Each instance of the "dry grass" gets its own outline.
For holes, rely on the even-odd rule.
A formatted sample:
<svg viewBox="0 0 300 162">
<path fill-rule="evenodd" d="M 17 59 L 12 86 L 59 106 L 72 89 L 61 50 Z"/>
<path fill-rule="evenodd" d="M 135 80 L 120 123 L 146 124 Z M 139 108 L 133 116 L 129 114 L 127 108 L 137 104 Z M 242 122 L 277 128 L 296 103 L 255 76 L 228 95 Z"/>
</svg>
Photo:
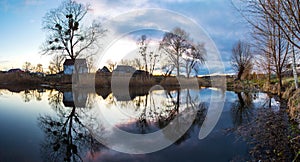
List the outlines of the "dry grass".
<svg viewBox="0 0 300 162">
<path fill-rule="evenodd" d="M 5 84 L 15 84 L 30 85 L 39 84 L 43 82 L 43 79 L 39 77 L 30 75 L 31 74 L 25 73 L 20 73 L 16 72 L 18 73 L 0 73 L 0 83 Z"/>
<path fill-rule="evenodd" d="M 139 76 L 135 77 L 129 76 L 113 76 L 109 73 L 91 74 L 79 74 L 77 78 L 71 75 L 55 75 L 43 77 L 34 76 L 27 73 L 0 73 L 0 84 L 23 85 L 32 85 L 47 84 L 53 86 L 66 86 L 75 83 L 83 87 L 87 86 L 104 87 L 109 87 L 113 86 L 122 87 L 151 87 L 155 85 L 160 85 L 164 87 L 177 87 L 188 86 L 198 82 L 198 85 L 207 87 L 210 86 L 210 80 L 206 78 L 196 78 L 198 79 L 193 78 L 189 79 L 185 78 L 179 78 L 180 82 L 179 84 L 177 77 L 171 76 L 172 77 L 157 76 L 153 77 Z"/>
<path fill-rule="evenodd" d="M 212 84 L 211 83 L 209 78 L 185 78 L 169 77 L 165 77 L 162 81 L 161 79 L 160 85 L 165 86 L 184 86 L 182 87 L 194 85 L 198 84 L 199 87 L 208 87 Z"/>
</svg>

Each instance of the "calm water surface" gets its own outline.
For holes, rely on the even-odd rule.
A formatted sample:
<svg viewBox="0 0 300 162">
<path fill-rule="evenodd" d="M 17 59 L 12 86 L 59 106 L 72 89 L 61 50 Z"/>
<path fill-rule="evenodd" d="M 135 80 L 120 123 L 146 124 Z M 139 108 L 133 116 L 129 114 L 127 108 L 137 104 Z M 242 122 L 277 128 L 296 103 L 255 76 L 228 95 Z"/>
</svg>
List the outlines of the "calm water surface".
<svg viewBox="0 0 300 162">
<path fill-rule="evenodd" d="M 100 89 L 93 93 L 87 90 L 78 92 L 51 90 L 28 90 L 13 92 L 6 90 L 0 90 L 0 161 L 232 161 L 244 161 L 250 158 L 249 151 L 251 146 L 241 137 L 241 133 L 237 133 L 238 128 L 251 122 L 256 116 L 256 110 L 270 106 L 271 111 L 276 113 L 279 109 L 278 103 L 267 95 L 263 93 L 237 93 L 229 91 L 222 91 L 225 101 L 221 116 L 213 130 L 206 138 L 199 140 L 198 135 L 210 104 L 215 101 L 211 100 L 211 93 L 221 90 L 208 88 L 199 90 L 153 90 L 149 92 L 145 90 L 131 90 L 129 96 L 121 91 L 113 93 L 108 89 Z M 99 125 L 99 111 L 103 112 L 106 119 L 116 127 L 125 131 L 138 134 L 145 134 L 158 131 L 170 123 L 178 115 L 183 112 L 188 106 L 196 110 L 197 116 L 189 130 L 172 145 L 162 150 L 152 153 L 135 155 L 122 153 L 112 150 L 101 144 L 96 137 L 108 135 L 113 136 L 112 132 L 104 125 Z M 164 138 L 168 139 L 168 134 L 164 134 Z M 175 128 L 173 133 L 178 132 Z"/>
</svg>

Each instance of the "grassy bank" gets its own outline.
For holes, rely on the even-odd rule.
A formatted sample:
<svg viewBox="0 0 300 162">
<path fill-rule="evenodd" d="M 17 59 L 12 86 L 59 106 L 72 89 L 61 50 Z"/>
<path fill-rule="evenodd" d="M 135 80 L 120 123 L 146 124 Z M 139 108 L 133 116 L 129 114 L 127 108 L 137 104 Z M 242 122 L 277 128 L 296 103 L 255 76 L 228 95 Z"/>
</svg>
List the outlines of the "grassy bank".
<svg viewBox="0 0 300 162">
<path fill-rule="evenodd" d="M 198 84 L 199 87 L 210 87 L 212 82 L 210 77 L 202 78 L 190 78 L 170 76 L 167 77 L 163 76 L 112 76 L 111 73 L 83 74 L 81 74 L 75 77 L 71 75 L 67 75 L 59 74 L 55 75 L 39 76 L 27 73 L 21 73 L 15 72 L 17 73 L 0 73 L 0 85 L 8 85 L 12 86 L 25 85 L 42 85 L 42 84 L 51 86 L 56 87 L 56 86 L 65 87 L 70 87 L 70 85 L 79 83 L 82 86 L 91 86 L 95 85 L 95 87 L 111 87 L 113 82 L 114 86 L 118 86 L 122 87 L 124 86 L 135 87 L 150 87 L 156 85 L 160 85 L 164 87 L 179 87 L 186 86 L 194 84 Z"/>
<path fill-rule="evenodd" d="M 31 75 L 28 73 L 0 73 L 0 83 L 3 84 L 10 84 L 19 85 L 17 84 L 26 85 L 32 85 L 41 84 L 44 80 L 43 78 L 36 76 Z"/>
</svg>

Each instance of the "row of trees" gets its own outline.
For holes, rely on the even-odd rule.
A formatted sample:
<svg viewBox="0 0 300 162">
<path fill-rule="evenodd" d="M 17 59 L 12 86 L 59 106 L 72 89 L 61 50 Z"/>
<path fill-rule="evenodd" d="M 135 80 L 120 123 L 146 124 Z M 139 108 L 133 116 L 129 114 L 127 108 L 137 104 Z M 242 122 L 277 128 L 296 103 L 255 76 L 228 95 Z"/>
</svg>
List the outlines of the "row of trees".
<svg viewBox="0 0 300 162">
<path fill-rule="evenodd" d="M 63 71 L 63 62 L 65 59 L 65 57 L 64 56 L 56 55 L 51 59 L 49 66 L 48 65 L 48 70 L 44 70 L 44 68 L 42 64 L 40 63 L 39 62 L 36 66 L 31 63 L 26 61 L 23 65 L 22 67 L 25 72 L 37 72 L 44 73 L 55 74 L 60 72 Z"/>
<path fill-rule="evenodd" d="M 22 68 L 23 68 L 25 72 L 29 72 L 34 71 L 35 72 L 39 72 L 43 73 L 44 72 L 43 67 L 42 63 L 41 65 L 40 63 L 35 66 L 33 65 L 29 62 L 25 62 Z"/>
<path fill-rule="evenodd" d="M 280 94 L 282 87 L 282 77 L 283 73 L 286 69 L 288 62 L 292 60 L 294 70 L 295 82 L 297 88 L 297 76 L 295 64 L 295 56 L 300 47 L 299 42 L 299 28 L 297 13 L 299 6 L 299 1 L 287 0 L 289 1 L 277 0 L 241 0 L 244 6 L 239 9 L 244 16 L 253 27 L 253 38 L 255 38 L 255 50 L 251 50 L 249 44 L 241 41 L 237 42 L 232 50 L 232 65 L 235 70 L 238 71 L 237 78 L 240 79 L 244 76 L 248 75 L 255 64 L 260 68 L 266 70 L 269 75 L 269 83 L 271 74 L 275 73 L 279 81 L 278 88 Z M 64 59 L 69 58 L 74 60 L 77 58 L 88 58 L 97 52 L 100 38 L 105 37 L 106 30 L 102 28 L 99 22 L 94 22 L 88 27 L 84 26 L 82 22 L 89 9 L 89 5 L 84 5 L 71 0 L 65 0 L 61 6 L 47 13 L 43 19 L 43 28 L 47 31 L 48 35 L 46 41 L 42 47 L 43 54 L 55 54 L 48 67 L 51 73 L 56 73 L 62 71 L 62 63 Z M 160 69 L 167 75 L 174 73 L 179 77 L 183 71 L 188 78 L 194 70 L 197 73 L 199 65 L 204 63 L 206 51 L 204 43 L 194 43 L 187 32 L 180 28 L 176 28 L 171 31 L 165 33 L 162 39 L 159 43 L 159 49 L 152 51 L 149 47 L 150 40 L 143 34 L 137 42 L 139 57 L 132 60 L 123 60 L 122 64 L 130 64 L 141 70 L 144 70 L 153 73 L 159 61 L 161 66 Z M 113 62 L 108 62 L 111 71 L 117 64 Z M 259 54 L 253 62 L 253 52 Z"/>
<path fill-rule="evenodd" d="M 293 71 L 295 82 L 296 88 L 298 88 L 298 82 L 296 68 L 296 56 L 297 52 L 300 48 L 299 41 L 300 39 L 299 34 L 300 30 L 299 19 L 300 0 L 241 0 L 241 6 L 237 8 L 245 18 L 253 27 L 252 35 L 255 41 L 251 43 L 255 46 L 253 52 L 258 54 L 253 62 L 261 69 L 265 70 L 268 75 L 268 82 L 270 83 L 271 74 L 275 73 L 278 80 L 278 94 L 281 95 L 282 85 L 282 80 L 283 74 L 288 68 L 288 64 L 292 63 Z"/>
<path fill-rule="evenodd" d="M 206 54 L 205 44 L 201 43 L 194 43 L 187 32 L 182 29 L 177 27 L 171 31 L 165 33 L 162 39 L 159 43 L 158 49 L 153 49 L 149 48 L 150 41 L 146 35 L 142 35 L 137 41 L 138 51 L 139 56 L 132 60 L 121 60 L 120 64 L 124 64 L 133 66 L 140 70 L 144 70 L 149 72 L 151 74 L 157 69 L 161 70 L 166 76 L 171 75 L 175 71 L 176 76 L 180 76 L 182 72 L 188 77 L 190 77 L 193 71 L 197 74 L 199 69 L 199 66 L 204 63 Z M 109 60 L 109 69 L 116 66 L 116 64 Z M 159 65 L 162 67 L 157 67 Z"/>
<path fill-rule="evenodd" d="M 74 60 L 78 58 L 89 58 L 96 54 L 99 48 L 99 40 L 104 37 L 107 30 L 102 28 L 100 23 L 95 21 L 89 26 L 84 26 L 83 23 L 84 19 L 88 12 L 89 6 L 78 3 L 72 0 L 65 0 L 61 6 L 48 12 L 43 19 L 43 29 L 48 33 L 47 38 L 42 47 L 42 54 L 56 54 L 50 63 L 49 70 L 54 73 L 62 70 L 61 67 L 62 61 L 67 58 Z M 166 74 L 171 74 L 175 70 L 178 77 L 184 66 L 186 75 L 189 77 L 194 69 L 196 71 L 199 64 L 204 62 L 204 56 L 206 52 L 203 44 L 193 42 L 188 33 L 179 28 L 175 28 L 172 32 L 166 32 L 160 44 L 160 48 L 155 51 L 151 51 L 149 47 L 149 39 L 143 34 L 137 42 L 139 57 L 134 60 L 130 60 L 130 64 L 134 64 L 139 69 L 153 73 L 156 67 L 158 61 L 163 59 L 158 59 L 161 54 L 165 54 L 163 57 L 164 61 L 162 66 L 162 70 L 166 71 Z M 115 67 L 115 63 L 112 63 L 111 70 Z"/>
</svg>

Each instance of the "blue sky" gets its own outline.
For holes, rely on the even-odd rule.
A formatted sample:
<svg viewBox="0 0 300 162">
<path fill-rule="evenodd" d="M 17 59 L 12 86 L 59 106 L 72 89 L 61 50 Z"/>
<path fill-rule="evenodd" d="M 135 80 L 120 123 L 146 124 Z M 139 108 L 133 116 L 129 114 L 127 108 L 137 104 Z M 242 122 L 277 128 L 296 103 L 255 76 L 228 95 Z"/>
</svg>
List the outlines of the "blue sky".
<svg viewBox="0 0 300 162">
<path fill-rule="evenodd" d="M 167 0 L 163 1 L 153 0 L 136 0 L 128 1 L 116 0 L 112 1 L 106 0 L 76 0 L 79 2 L 91 4 L 92 9 L 89 14 L 89 18 L 109 19 L 124 13 L 138 9 L 151 8 L 157 8 L 170 10 L 183 15 L 189 18 L 195 22 L 205 30 L 215 43 L 221 55 L 223 61 L 226 67 L 226 72 L 232 72 L 229 62 L 231 54 L 231 50 L 232 46 L 238 39 L 247 40 L 249 29 L 239 13 L 235 11 L 231 4 L 231 0 Z M 45 40 L 46 34 L 42 29 L 42 19 L 46 12 L 59 6 L 62 1 L 58 0 L 0 0 L 0 19 L 1 23 L 0 32 L 1 37 L 0 42 L 0 70 L 6 70 L 13 67 L 15 68 L 20 67 L 26 60 L 33 64 L 42 63 L 47 67 L 50 57 L 48 56 L 41 56 L 39 53 L 39 49 L 44 40 Z"/>
</svg>

